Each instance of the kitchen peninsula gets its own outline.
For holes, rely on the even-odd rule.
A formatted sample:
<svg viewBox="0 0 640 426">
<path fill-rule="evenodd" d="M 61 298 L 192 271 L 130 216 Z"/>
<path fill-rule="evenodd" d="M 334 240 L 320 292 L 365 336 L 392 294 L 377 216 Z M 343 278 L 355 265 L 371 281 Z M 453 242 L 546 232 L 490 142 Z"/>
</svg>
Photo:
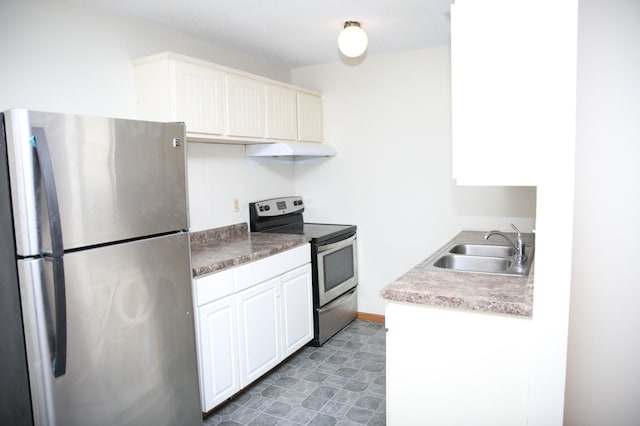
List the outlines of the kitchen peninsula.
<svg viewBox="0 0 640 426">
<path fill-rule="evenodd" d="M 533 266 L 527 277 L 454 271 L 433 267 L 433 258 L 442 254 L 438 251 L 382 290 L 380 294 L 385 300 L 385 315 L 387 329 L 387 423 L 392 424 L 460 424 L 515 425 L 526 424 L 530 351 L 530 337 L 533 285 Z M 448 243 L 486 243 L 483 232 L 463 231 Z M 522 234 L 528 247 L 533 246 L 533 234 Z M 418 388 L 419 392 L 407 391 Z"/>
</svg>

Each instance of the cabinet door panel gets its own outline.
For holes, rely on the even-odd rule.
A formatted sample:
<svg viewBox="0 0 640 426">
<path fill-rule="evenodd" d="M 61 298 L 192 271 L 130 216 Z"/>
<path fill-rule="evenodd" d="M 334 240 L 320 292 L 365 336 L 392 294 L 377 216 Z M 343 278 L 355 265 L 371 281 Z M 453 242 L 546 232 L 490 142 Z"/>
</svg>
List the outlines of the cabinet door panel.
<svg viewBox="0 0 640 426">
<path fill-rule="evenodd" d="M 304 93 L 298 93 L 298 137 L 300 141 L 317 142 L 322 142 L 323 138 L 323 129 L 322 100 L 319 96 L 315 96 Z"/>
<path fill-rule="evenodd" d="M 310 341 L 313 337 L 312 297 L 311 276 L 311 269 L 310 264 L 308 264 L 286 274 L 282 277 L 282 284 L 281 299 L 282 303 L 283 357 L 287 357 Z"/>
<path fill-rule="evenodd" d="M 175 116 L 176 120 L 185 122 L 188 133 L 224 134 L 224 86 L 225 82 L 224 73 L 209 68 L 181 62 L 175 62 L 176 93 Z"/>
<path fill-rule="evenodd" d="M 269 85 L 266 86 L 267 106 L 267 137 L 275 139 L 293 140 L 297 139 L 297 99 L 296 92 L 290 89 Z"/>
<path fill-rule="evenodd" d="M 203 411 L 207 411 L 231 396 L 240 389 L 238 345 L 237 338 L 237 318 L 235 296 L 228 297 L 208 304 L 199 309 L 199 348 L 201 375 L 200 373 Z"/>
<path fill-rule="evenodd" d="M 265 84 L 259 81 L 246 78 L 231 74 L 227 74 L 228 134 L 232 136 L 265 137 Z"/>
<path fill-rule="evenodd" d="M 279 322 L 279 313 L 278 290 L 279 278 L 275 278 L 253 287 L 252 287 L 237 294 L 238 308 L 238 318 L 240 341 L 240 347 L 241 386 L 245 386 L 279 363 L 281 359 Z"/>
</svg>

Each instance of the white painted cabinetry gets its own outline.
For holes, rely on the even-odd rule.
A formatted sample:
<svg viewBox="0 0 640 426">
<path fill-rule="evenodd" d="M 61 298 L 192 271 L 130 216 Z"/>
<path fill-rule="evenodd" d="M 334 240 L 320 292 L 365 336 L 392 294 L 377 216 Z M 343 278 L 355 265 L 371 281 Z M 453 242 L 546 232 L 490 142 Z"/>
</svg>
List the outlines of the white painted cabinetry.
<svg viewBox="0 0 640 426">
<path fill-rule="evenodd" d="M 175 111 L 172 115 L 172 121 L 189 121 L 190 131 L 197 133 L 222 135 L 225 129 L 224 122 L 224 73 L 209 68 L 182 62 L 175 62 Z"/>
<path fill-rule="evenodd" d="M 212 407 L 230 397 L 240 390 L 239 361 L 236 322 L 236 305 L 235 296 L 231 295 L 198 308 L 199 338 L 200 376 L 207 379 L 201 381 L 202 407 Z"/>
<path fill-rule="evenodd" d="M 526 317 L 442 308 L 418 304 L 386 301 L 385 323 L 388 330 L 386 342 L 387 354 L 387 423 L 391 425 L 496 425 L 514 426 L 527 424 L 527 405 L 529 377 L 531 320 Z"/>
<path fill-rule="evenodd" d="M 322 142 L 322 99 L 319 93 L 205 61 L 169 52 L 165 52 L 134 60 L 138 118 L 157 121 L 185 121 L 188 139 L 201 142 L 240 143 L 266 143 L 284 140 L 314 142 Z"/>
<path fill-rule="evenodd" d="M 306 93 L 298 93 L 298 131 L 299 139 L 303 141 L 314 142 L 322 142 L 323 138 L 323 129 L 322 100 L 319 96 Z"/>
<path fill-rule="evenodd" d="M 273 139 L 290 140 L 295 140 L 298 138 L 297 105 L 297 91 L 283 87 L 271 85 L 266 85 L 267 117 L 267 138 Z"/>
<path fill-rule="evenodd" d="M 255 138 L 260 138 L 264 137 L 266 133 L 265 120 L 265 83 L 260 81 L 232 74 L 227 74 L 227 100 L 228 122 L 228 130 L 227 134 L 231 136 L 243 136 Z"/>
<path fill-rule="evenodd" d="M 284 274 L 281 279 L 281 287 L 280 296 L 282 303 L 282 340 L 283 358 L 286 358 L 312 339 L 313 335 L 312 298 L 312 288 L 310 284 L 311 276 L 310 268 L 308 265 Z"/>
<path fill-rule="evenodd" d="M 261 376 L 279 363 L 281 356 L 280 332 L 279 327 L 280 323 L 279 318 L 280 305 L 279 296 L 280 278 L 274 278 L 237 294 L 241 363 L 241 386 L 245 386 Z"/>
<path fill-rule="evenodd" d="M 529 107 L 539 98 L 534 88 L 538 86 L 536 73 L 535 56 L 527 42 L 529 27 L 519 14 L 512 15 L 507 12 L 522 7 L 523 0 L 507 1 L 497 0 L 479 1 L 463 1 L 451 5 L 452 118 L 453 176 L 459 184 L 482 184 L 491 185 L 518 184 L 523 185 L 532 184 L 529 167 L 536 147 L 532 137 L 538 124 Z"/>
<path fill-rule="evenodd" d="M 305 245 L 260 260 L 195 279 L 194 284 L 197 306 L 197 336 L 202 404 L 203 413 L 210 410 L 261 376 L 312 339 L 313 333 L 310 254 L 309 246 Z"/>
<path fill-rule="evenodd" d="M 560 127 L 567 118 L 566 110 L 575 102 L 575 65 L 575 34 L 571 33 L 571 26 L 552 0 L 457 0 L 451 7 L 452 115 L 453 176 L 460 185 L 516 185 L 531 186 L 539 184 L 539 177 L 557 146 L 561 147 L 564 133 Z"/>
<path fill-rule="evenodd" d="M 137 106 L 138 118 L 143 120 L 164 121 L 181 121 L 188 122 L 190 133 L 220 135 L 225 133 L 224 113 L 225 97 L 225 74 L 212 68 L 186 62 L 172 60 L 160 61 L 143 62 L 136 66 L 135 80 L 136 78 Z"/>
</svg>

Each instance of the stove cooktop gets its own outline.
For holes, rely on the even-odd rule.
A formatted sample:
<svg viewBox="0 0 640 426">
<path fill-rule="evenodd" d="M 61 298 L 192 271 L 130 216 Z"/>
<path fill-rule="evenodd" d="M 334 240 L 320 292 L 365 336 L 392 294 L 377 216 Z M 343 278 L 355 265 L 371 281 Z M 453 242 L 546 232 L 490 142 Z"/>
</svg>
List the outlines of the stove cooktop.
<svg viewBox="0 0 640 426">
<path fill-rule="evenodd" d="M 308 223 L 303 222 L 304 203 L 301 196 L 290 196 L 271 199 L 249 203 L 251 232 L 263 232 L 287 234 L 304 234 L 311 238 L 312 244 L 326 244 L 348 238 L 356 234 L 356 225 Z"/>
<path fill-rule="evenodd" d="M 348 236 L 355 234 L 357 229 L 355 225 L 330 224 L 316 223 L 303 223 L 301 224 L 293 224 L 272 229 L 266 232 L 286 234 L 295 234 L 306 235 L 311 238 L 313 243 L 324 243 L 337 238 L 340 239 L 348 238 Z"/>
</svg>

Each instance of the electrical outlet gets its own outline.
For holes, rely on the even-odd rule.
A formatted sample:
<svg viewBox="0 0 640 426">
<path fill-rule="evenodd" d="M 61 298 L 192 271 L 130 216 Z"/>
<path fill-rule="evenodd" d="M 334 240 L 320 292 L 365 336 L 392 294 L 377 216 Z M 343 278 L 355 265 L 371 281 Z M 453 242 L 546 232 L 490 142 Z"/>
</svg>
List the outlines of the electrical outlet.
<svg viewBox="0 0 640 426">
<path fill-rule="evenodd" d="M 233 211 L 235 212 L 239 212 L 240 210 L 239 203 L 239 199 L 238 197 L 234 197 L 233 200 Z"/>
</svg>

